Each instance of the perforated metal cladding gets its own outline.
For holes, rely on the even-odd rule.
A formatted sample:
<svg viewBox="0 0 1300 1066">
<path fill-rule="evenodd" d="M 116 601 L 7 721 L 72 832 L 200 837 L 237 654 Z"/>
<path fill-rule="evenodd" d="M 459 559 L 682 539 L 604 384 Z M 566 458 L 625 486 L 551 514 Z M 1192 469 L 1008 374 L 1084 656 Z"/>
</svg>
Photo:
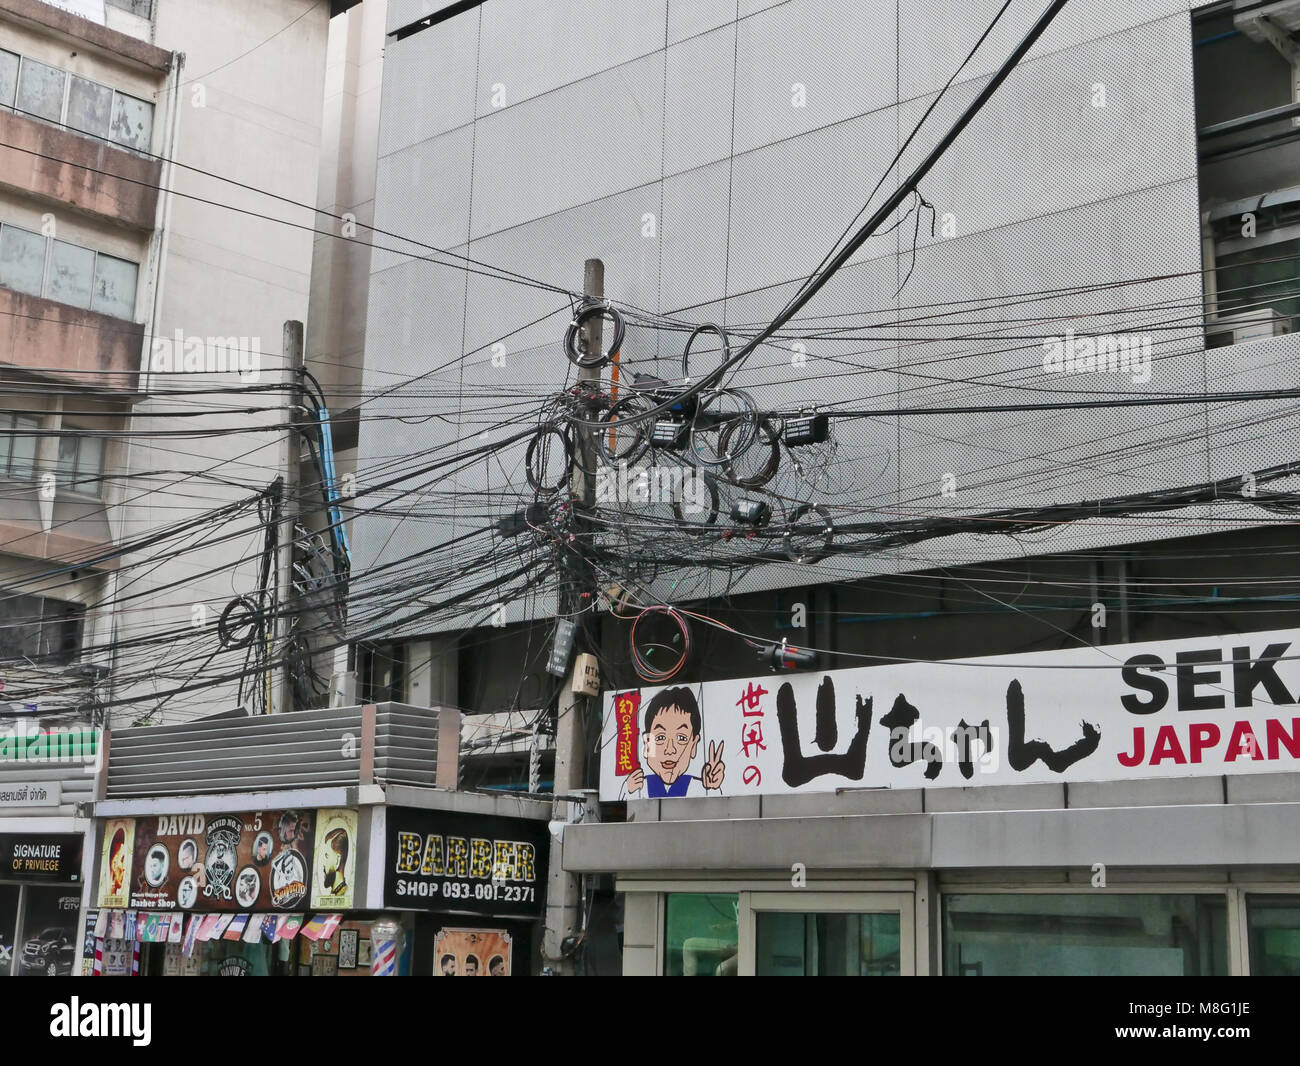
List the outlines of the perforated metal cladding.
<svg viewBox="0 0 1300 1066">
<path fill-rule="evenodd" d="M 578 47 L 552 3 L 533 0 L 468 13 L 387 49 L 377 224 L 553 284 L 578 290 L 585 258 L 604 260 L 607 296 L 620 303 L 745 332 L 769 321 L 857 213 L 899 145 L 998 8 L 993 0 L 935 9 L 920 0 L 619 4 L 592 27 L 600 47 Z M 1127 5 L 1075 0 L 920 186 L 936 217 L 924 211 L 913 253 L 914 217 L 872 239 L 799 317 L 730 380 L 770 410 L 817 405 L 867 410 L 1104 399 L 1122 394 L 1197 394 L 1207 389 L 1293 387 L 1300 341 L 1291 337 L 1204 351 L 1189 5 L 1166 0 Z M 1292 403 L 1181 406 L 861 418 L 834 423 L 852 495 L 831 502 L 844 520 L 956 514 L 1084 500 L 1227 477 L 1294 457 Z M 369 315 L 366 384 L 371 390 L 432 369 L 429 377 L 373 402 L 361 436 L 362 486 L 514 431 L 573 376 L 559 346 L 570 312 L 563 295 L 419 262 L 375 255 Z M 402 561 L 492 523 L 529 501 L 521 443 L 458 471 L 454 480 L 398 502 L 411 516 L 358 518 L 355 569 L 360 616 L 386 628 L 408 617 L 407 632 L 480 623 L 492 597 L 472 598 L 460 616 L 431 621 L 418 613 L 464 584 L 449 583 L 415 602 L 366 572 L 389 562 L 413 591 L 425 576 L 489 560 L 482 583 L 549 554 L 487 532 L 408 564 Z M 657 587 L 675 599 L 1184 535 L 1264 513 L 1204 508 L 1133 519 L 1084 522 L 1020 537 L 961 535 L 860 558 L 742 571 L 746 542 L 714 546 L 738 571 L 661 574 Z M 1044 341 L 1067 332 L 1150 335 L 1150 375 L 1044 373 Z M 886 182 L 873 207 L 946 129 L 1042 8 L 1016 2 Z M 624 368 L 674 370 L 685 334 L 629 327 Z M 816 496 L 786 465 L 774 486 L 778 511 Z M 506 620 L 550 613 L 553 598 L 505 600 Z M 662 506 L 635 516 L 647 535 L 671 518 Z M 1066 296 L 1029 296 L 1083 285 L 1095 289 Z"/>
</svg>

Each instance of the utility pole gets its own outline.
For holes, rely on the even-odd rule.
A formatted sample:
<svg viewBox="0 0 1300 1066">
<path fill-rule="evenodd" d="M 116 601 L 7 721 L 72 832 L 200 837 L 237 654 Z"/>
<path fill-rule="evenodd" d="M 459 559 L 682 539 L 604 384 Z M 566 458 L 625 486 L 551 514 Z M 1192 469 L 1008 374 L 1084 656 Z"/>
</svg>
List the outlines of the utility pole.
<svg viewBox="0 0 1300 1066">
<path fill-rule="evenodd" d="M 559 617 L 573 619 L 594 604 L 595 591 L 585 553 L 592 527 L 588 518 L 595 503 L 595 482 L 583 472 L 595 468 L 595 439 L 589 431 L 578 431 L 570 480 L 573 541 L 560 547 Z M 583 639 L 583 627 L 580 623 L 575 636 L 571 670 L 558 700 L 552 821 L 563 823 L 572 821 L 576 812 L 568 796 L 585 786 L 586 758 L 586 695 L 574 694 L 574 670 L 580 652 L 597 650 Z M 578 933 L 581 918 L 578 877 L 561 869 L 562 843 L 552 838 L 549 865 L 547 908 L 543 950 L 544 961 L 556 975 L 572 975 L 575 969 L 569 948 Z M 584 272 L 584 294 L 589 304 L 604 300 L 604 263 L 598 259 L 587 259 Z M 593 315 L 579 340 L 585 352 L 601 351 L 603 340 L 603 318 Z M 601 373 L 599 367 L 579 367 L 577 384 L 598 392 Z"/>
<path fill-rule="evenodd" d="M 294 614 L 292 609 L 294 598 L 293 569 L 297 522 L 299 512 L 301 445 L 294 423 L 300 420 L 302 385 L 300 369 L 305 367 L 304 324 L 299 320 L 286 320 L 283 327 L 281 348 L 284 371 L 290 383 L 283 451 L 284 483 L 281 518 L 277 538 L 276 613 L 271 630 L 275 636 L 268 658 L 269 664 L 284 655 L 288 645 Z M 289 676 L 289 666 L 286 662 L 277 669 L 268 670 L 268 679 L 274 676 L 275 700 L 270 706 L 273 713 L 292 710 L 294 706 L 293 688 Z"/>
</svg>

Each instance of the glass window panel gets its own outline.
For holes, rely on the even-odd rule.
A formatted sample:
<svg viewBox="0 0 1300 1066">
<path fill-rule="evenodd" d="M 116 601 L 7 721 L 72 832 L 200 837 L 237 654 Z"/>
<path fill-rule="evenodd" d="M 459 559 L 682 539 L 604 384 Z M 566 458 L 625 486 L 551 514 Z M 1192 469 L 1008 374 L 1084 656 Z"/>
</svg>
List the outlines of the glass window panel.
<svg viewBox="0 0 1300 1066">
<path fill-rule="evenodd" d="M 74 969 L 78 953 L 79 890 L 61 886 L 45 886 L 29 885 L 26 889 L 23 943 L 17 946 L 14 968 L 14 976 L 70 976 Z"/>
<path fill-rule="evenodd" d="M 37 450 L 38 438 L 34 435 L 15 434 L 12 439 L 9 472 L 10 476 L 22 480 L 32 480 L 35 475 L 35 459 Z M 17 429 L 36 430 L 39 424 L 33 419 L 18 417 L 17 422 Z"/>
<path fill-rule="evenodd" d="M 0 285 L 21 292 L 37 296 L 41 296 L 44 273 L 46 240 L 43 236 L 6 224 L 0 227 Z"/>
<path fill-rule="evenodd" d="M 0 50 L 0 105 L 10 109 L 14 103 L 17 84 L 19 64 L 19 56 L 11 52 Z"/>
<path fill-rule="evenodd" d="M 42 654 L 50 663 L 65 664 L 75 661 L 80 653 L 84 613 L 78 605 L 46 599 L 44 603 L 44 618 L 42 626 Z"/>
<path fill-rule="evenodd" d="M 1227 975 L 1226 897 L 1179 894 L 1009 894 L 945 895 L 943 901 L 945 975 L 1089 976 L 1102 975 L 1140 976 Z"/>
<path fill-rule="evenodd" d="M 107 87 L 72 74 L 70 84 L 66 124 L 73 129 L 99 137 L 108 137 L 112 112 L 113 90 Z"/>
<path fill-rule="evenodd" d="M 94 291 L 91 306 L 96 311 L 126 319 L 132 318 L 134 313 L 138 268 L 136 264 L 100 253 L 96 258 Z"/>
<path fill-rule="evenodd" d="M 64 89 L 67 78 L 66 72 L 24 57 L 21 65 L 17 95 L 17 109 L 29 117 L 35 117 L 58 123 L 62 121 Z"/>
<path fill-rule="evenodd" d="M 14 416 L 10 413 L 0 412 L 0 477 L 8 474 L 9 461 L 11 453 L 13 436 L 11 432 L 15 424 Z"/>
<path fill-rule="evenodd" d="M 39 653 L 40 631 L 43 601 L 38 597 L 16 595 L 11 591 L 0 588 L 0 660 L 6 661 L 24 657 L 35 658 Z"/>
<path fill-rule="evenodd" d="M 10 976 L 17 919 L 20 890 L 18 885 L 0 884 L 0 976 Z"/>
<path fill-rule="evenodd" d="M 107 4 L 133 13 L 145 19 L 151 18 L 152 0 L 107 0 Z"/>
<path fill-rule="evenodd" d="M 1276 323 L 1269 323 L 1266 315 L 1260 315 L 1259 336 L 1269 336 L 1276 329 L 1283 332 L 1300 332 L 1300 297 L 1297 293 L 1297 285 L 1300 280 L 1300 239 L 1279 242 L 1254 250 L 1220 255 L 1216 257 L 1217 284 L 1219 288 L 1219 311 L 1223 316 L 1244 312 L 1261 312 L 1266 309 L 1273 311 Z M 1206 324 L 1212 329 L 1215 322 Z"/>
<path fill-rule="evenodd" d="M 148 151 L 151 139 L 153 108 L 153 104 L 116 92 L 114 96 L 112 111 L 110 138 L 117 143 L 141 151 Z"/>
<path fill-rule="evenodd" d="M 738 894 L 675 893 L 666 895 L 666 930 L 664 960 L 665 976 L 733 976 L 737 974 L 738 950 Z"/>
<path fill-rule="evenodd" d="M 76 491 L 98 495 L 100 490 L 99 478 L 102 471 L 102 440 L 94 437 L 84 437 L 79 443 L 75 485 Z"/>
<path fill-rule="evenodd" d="M 1253 976 L 1300 976 L 1300 896 L 1264 896 L 1251 894 L 1247 896 L 1247 913 L 1250 971 Z"/>
<path fill-rule="evenodd" d="M 48 289 L 46 295 L 51 299 L 82 308 L 91 308 L 96 256 L 94 251 L 64 242 L 55 240 L 53 246 Z"/>
<path fill-rule="evenodd" d="M 836 913 L 810 914 L 791 912 L 759 912 L 756 917 L 756 973 L 761 976 L 898 976 L 900 972 L 900 916 L 897 912 L 868 914 Z"/>
<path fill-rule="evenodd" d="M 70 483 L 76 473 L 78 445 L 77 437 L 64 436 L 59 439 L 59 451 L 56 468 L 60 485 Z"/>
</svg>

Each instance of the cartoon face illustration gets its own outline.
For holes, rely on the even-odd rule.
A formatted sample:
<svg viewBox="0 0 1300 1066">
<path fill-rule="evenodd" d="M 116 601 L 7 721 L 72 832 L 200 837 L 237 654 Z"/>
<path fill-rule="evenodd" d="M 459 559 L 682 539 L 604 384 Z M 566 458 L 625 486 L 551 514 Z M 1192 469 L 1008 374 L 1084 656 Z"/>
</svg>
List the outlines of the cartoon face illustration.
<svg viewBox="0 0 1300 1066">
<path fill-rule="evenodd" d="M 687 686 L 662 690 L 647 704 L 644 721 L 644 770 L 639 769 L 627 778 L 627 791 L 630 796 L 646 786 L 649 798 L 685 797 L 696 778 L 686 772 L 699 751 L 702 728 L 701 714 L 694 694 Z M 723 741 L 710 745 L 698 779 L 704 790 L 720 790 L 725 771 L 722 759 Z"/>
<path fill-rule="evenodd" d="M 645 761 L 666 785 L 670 785 L 683 774 L 698 751 L 700 736 L 698 711 L 692 712 L 677 706 L 670 706 L 657 711 L 652 722 L 647 722 L 645 737 Z"/>
<path fill-rule="evenodd" d="M 177 860 L 180 867 L 187 870 L 193 867 L 197 860 L 197 846 L 195 842 L 192 838 L 186 838 L 181 844 L 178 850 L 178 856 Z"/>
</svg>

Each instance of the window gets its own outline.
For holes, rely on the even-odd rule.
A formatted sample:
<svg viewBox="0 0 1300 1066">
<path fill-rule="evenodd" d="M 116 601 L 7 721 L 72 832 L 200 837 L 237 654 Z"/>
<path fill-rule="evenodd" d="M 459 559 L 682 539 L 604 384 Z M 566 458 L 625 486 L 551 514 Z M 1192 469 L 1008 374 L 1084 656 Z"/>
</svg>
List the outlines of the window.
<svg viewBox="0 0 1300 1066">
<path fill-rule="evenodd" d="M 102 254 L 96 254 L 94 278 L 94 289 L 91 305 L 93 310 L 120 318 L 131 318 L 134 312 L 138 267 L 133 263 Z"/>
<path fill-rule="evenodd" d="M 760 976 L 900 976 L 900 914 L 807 913 L 761 911 L 756 914 L 756 974 Z"/>
<path fill-rule="evenodd" d="M 106 0 L 109 6 L 117 7 L 130 12 L 140 17 L 147 19 L 151 19 L 152 0 Z"/>
<path fill-rule="evenodd" d="M 0 476 L 22 481 L 34 481 L 36 471 L 37 433 L 41 426 L 39 418 L 0 411 Z"/>
<path fill-rule="evenodd" d="M 138 269 L 136 263 L 36 233 L 5 223 L 0 228 L 0 285 L 29 295 L 40 296 L 74 306 L 129 320 L 134 316 Z"/>
<path fill-rule="evenodd" d="M 95 252 L 63 241 L 54 240 L 51 254 L 49 283 L 46 290 L 51 299 L 85 309 L 91 308 L 95 261 Z"/>
<path fill-rule="evenodd" d="M 109 138 L 116 143 L 142 152 L 147 151 L 151 140 L 152 122 L 152 104 L 115 92 L 112 107 L 112 114 Z"/>
<path fill-rule="evenodd" d="M 151 144 L 154 104 L 99 83 L 8 51 L 0 50 L 0 106 L 27 117 L 65 126 L 71 130 L 114 143 L 133 151 L 147 152 Z"/>
<path fill-rule="evenodd" d="M 664 951 L 664 974 L 670 976 L 733 976 L 737 974 L 738 952 L 738 914 L 739 902 L 737 894 L 673 893 L 666 896 L 666 933 Z"/>
<path fill-rule="evenodd" d="M 21 64 L 18 85 L 16 107 L 19 112 L 54 123 L 61 123 L 63 114 L 63 107 L 67 78 L 66 72 L 39 62 L 24 58 Z"/>
<path fill-rule="evenodd" d="M 1214 266 L 1205 272 L 1206 333 L 1208 347 L 1218 347 L 1295 331 L 1300 329 L 1300 131 L 1300 64 L 1285 39 L 1300 30 L 1300 16 L 1263 10 L 1263 4 L 1246 11 L 1217 6 L 1193 19 L 1193 60 L 1201 206 L 1206 260 Z"/>
<path fill-rule="evenodd" d="M 1064 894 L 1010 893 L 943 896 L 943 949 L 945 975 L 1020 976 L 1181 976 L 1228 975 L 1226 897 L 1179 894 Z"/>
<path fill-rule="evenodd" d="M 1249 894 L 1246 899 L 1250 974 L 1257 976 L 1300 976 L 1300 896 L 1269 896 Z"/>
<path fill-rule="evenodd" d="M 83 609 L 76 604 L 40 597 L 11 594 L 0 587 L 0 663 L 27 660 L 57 665 L 73 662 L 80 654 L 84 615 Z"/>
<path fill-rule="evenodd" d="M 31 295 L 42 295 L 46 238 L 38 234 L 6 224 L 0 227 L 0 285 Z"/>
<path fill-rule="evenodd" d="M 0 50 L 0 106 L 9 109 L 13 107 L 15 100 L 20 58 L 17 54 L 6 51 Z"/>
<path fill-rule="evenodd" d="M 114 92 L 107 87 L 74 75 L 71 79 L 68 102 L 67 125 L 74 130 L 98 136 L 107 136 L 113 107 Z"/>
<path fill-rule="evenodd" d="M 58 458 L 56 468 L 58 489 L 98 496 L 100 492 L 100 478 L 102 471 L 102 441 L 99 437 L 75 435 L 77 430 L 70 430 L 65 426 L 64 435 L 60 437 Z"/>
</svg>

